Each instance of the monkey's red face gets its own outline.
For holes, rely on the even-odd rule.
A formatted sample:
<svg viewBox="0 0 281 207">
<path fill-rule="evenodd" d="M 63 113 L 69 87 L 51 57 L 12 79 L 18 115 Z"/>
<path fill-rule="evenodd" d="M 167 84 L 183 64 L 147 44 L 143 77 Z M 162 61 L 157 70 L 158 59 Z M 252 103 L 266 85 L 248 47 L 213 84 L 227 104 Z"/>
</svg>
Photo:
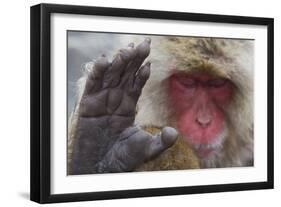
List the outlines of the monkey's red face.
<svg viewBox="0 0 281 207">
<path fill-rule="evenodd" d="M 206 157 L 220 145 L 225 131 L 225 116 L 224 109 L 230 102 L 233 92 L 233 85 L 229 80 L 222 78 L 218 78 L 202 73 L 197 73 L 192 75 L 182 74 L 175 74 L 170 77 L 168 91 L 170 99 L 170 102 L 175 110 L 177 127 L 179 131 L 183 136 L 194 148 L 200 157 Z"/>
</svg>

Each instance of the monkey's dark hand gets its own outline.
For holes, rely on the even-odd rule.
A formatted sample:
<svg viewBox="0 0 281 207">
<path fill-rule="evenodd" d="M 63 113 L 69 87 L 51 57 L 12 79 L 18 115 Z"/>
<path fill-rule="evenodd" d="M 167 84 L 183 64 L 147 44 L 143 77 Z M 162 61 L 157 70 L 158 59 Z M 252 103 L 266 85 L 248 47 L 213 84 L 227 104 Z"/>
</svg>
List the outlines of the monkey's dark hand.
<svg viewBox="0 0 281 207">
<path fill-rule="evenodd" d="M 144 162 L 155 157 L 168 148 L 176 141 L 177 133 L 175 129 L 166 126 L 159 135 L 153 136 L 134 125 L 136 109 L 136 105 L 144 85 L 149 77 L 150 71 L 150 63 L 148 62 L 142 66 L 142 64 L 150 52 L 150 39 L 144 39 L 146 40 L 135 48 L 133 44 L 129 44 L 128 48 L 121 50 L 110 64 L 105 56 L 100 57 L 95 63 L 94 69 L 90 73 L 87 79 L 84 92 L 80 102 L 79 115 L 76 131 L 76 136 L 73 149 L 71 167 L 71 174 L 85 174 L 94 173 L 131 171 Z"/>
</svg>

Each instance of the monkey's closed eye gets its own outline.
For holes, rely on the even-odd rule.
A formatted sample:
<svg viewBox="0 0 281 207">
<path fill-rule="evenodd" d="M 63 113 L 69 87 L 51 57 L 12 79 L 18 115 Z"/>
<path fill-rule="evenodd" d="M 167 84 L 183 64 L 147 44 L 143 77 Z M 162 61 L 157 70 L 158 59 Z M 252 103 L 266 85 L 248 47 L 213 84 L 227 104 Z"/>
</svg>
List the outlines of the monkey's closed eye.
<svg viewBox="0 0 281 207">
<path fill-rule="evenodd" d="M 196 81 L 194 79 L 190 78 L 182 77 L 183 78 L 178 78 L 179 82 L 185 87 L 188 88 L 192 88 L 196 86 Z"/>
<path fill-rule="evenodd" d="M 221 78 L 217 78 L 215 79 L 209 80 L 208 83 L 209 86 L 217 88 L 222 87 L 227 83 L 227 79 Z"/>
</svg>

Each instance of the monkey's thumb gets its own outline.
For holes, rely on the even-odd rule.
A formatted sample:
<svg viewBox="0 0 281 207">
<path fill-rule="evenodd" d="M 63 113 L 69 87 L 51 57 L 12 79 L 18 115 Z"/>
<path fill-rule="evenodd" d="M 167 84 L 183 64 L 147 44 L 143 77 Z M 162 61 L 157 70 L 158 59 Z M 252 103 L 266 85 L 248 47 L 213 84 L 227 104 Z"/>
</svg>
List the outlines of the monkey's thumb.
<svg viewBox="0 0 281 207">
<path fill-rule="evenodd" d="M 171 127 L 166 127 L 162 129 L 161 136 L 162 144 L 167 148 L 173 145 L 177 139 L 178 135 L 178 134 L 177 130 Z"/>
<path fill-rule="evenodd" d="M 159 133 L 156 135 L 151 137 L 151 141 L 148 148 L 146 156 L 146 160 L 149 160 L 154 158 L 159 155 L 168 148 L 172 146 L 175 142 L 177 138 L 178 134 L 178 133 L 174 128 L 168 127 L 166 127 L 162 129 L 161 133 Z"/>
</svg>

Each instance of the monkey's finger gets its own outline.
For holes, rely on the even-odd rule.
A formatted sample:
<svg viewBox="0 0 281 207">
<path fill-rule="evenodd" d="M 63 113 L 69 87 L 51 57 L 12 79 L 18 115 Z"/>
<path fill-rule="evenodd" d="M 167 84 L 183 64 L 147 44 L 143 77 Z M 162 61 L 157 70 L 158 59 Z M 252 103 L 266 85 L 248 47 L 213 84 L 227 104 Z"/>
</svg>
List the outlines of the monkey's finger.
<svg viewBox="0 0 281 207">
<path fill-rule="evenodd" d="M 151 40 L 150 38 L 146 38 L 143 42 L 136 47 L 136 54 L 134 58 L 130 61 L 126 67 L 122 77 L 121 78 L 120 86 L 122 86 L 126 85 L 129 79 L 134 79 L 137 72 L 144 61 L 149 54 L 150 52 L 150 48 Z"/>
<path fill-rule="evenodd" d="M 173 145 L 177 137 L 177 131 L 170 127 L 166 127 L 163 129 L 161 134 L 154 136 L 142 130 L 138 126 L 134 126 L 128 128 L 121 133 L 119 139 L 108 152 L 100 163 L 98 167 L 100 172 L 119 172 L 130 171 L 141 165 L 145 161 L 152 159 L 159 154 L 169 147 Z"/>
<path fill-rule="evenodd" d="M 125 49 L 123 49 L 119 50 L 119 54 L 121 58 L 122 58 L 124 62 L 128 63 L 130 61 L 136 56 L 137 52 L 135 48 L 134 47 L 134 43 L 129 43 L 127 48 Z"/>
<path fill-rule="evenodd" d="M 146 160 L 148 160 L 152 159 L 170 147 L 176 142 L 178 135 L 178 133 L 174 128 L 170 127 L 166 127 L 162 129 L 161 133 L 156 135 L 157 136 L 152 137 L 152 140 L 148 148 Z"/>
<path fill-rule="evenodd" d="M 149 55 L 150 51 L 151 39 L 149 38 L 145 38 L 145 40 L 136 47 L 137 56 L 140 58 L 144 59 L 143 60 Z"/>
<path fill-rule="evenodd" d="M 103 79 L 104 74 L 109 67 L 110 63 L 108 61 L 107 57 L 104 55 L 103 55 L 99 58 L 98 58 L 94 65 L 92 70 L 88 76 L 85 87 L 84 93 L 87 94 L 95 92 L 101 89 L 102 85 Z"/>
<path fill-rule="evenodd" d="M 141 91 L 144 86 L 150 75 L 150 70 L 151 64 L 152 63 L 148 62 L 144 64 L 139 70 L 132 85 L 133 91 L 137 96 L 139 96 L 141 92 Z M 131 88 L 130 86 L 127 87 Z"/>
<path fill-rule="evenodd" d="M 134 48 L 134 44 L 132 43 L 130 43 L 127 49 L 121 49 L 112 62 L 110 67 L 106 73 L 104 78 L 103 87 L 104 88 L 110 87 L 114 87 L 118 85 L 120 81 L 120 76 L 126 67 L 129 62 L 136 56 L 136 51 Z"/>
</svg>

